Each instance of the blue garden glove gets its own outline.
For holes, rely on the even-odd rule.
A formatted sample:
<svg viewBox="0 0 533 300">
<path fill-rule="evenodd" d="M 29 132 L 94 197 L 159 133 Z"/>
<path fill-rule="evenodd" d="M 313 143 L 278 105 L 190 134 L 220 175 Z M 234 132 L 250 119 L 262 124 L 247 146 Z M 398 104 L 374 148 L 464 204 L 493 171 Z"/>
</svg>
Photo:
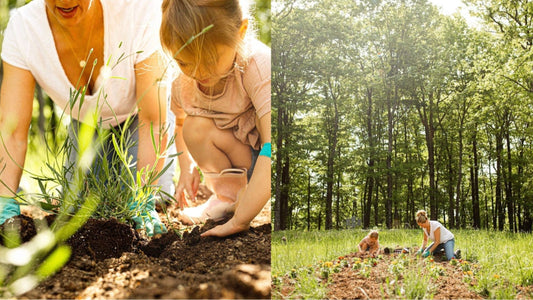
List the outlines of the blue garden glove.
<svg viewBox="0 0 533 300">
<path fill-rule="evenodd" d="M 430 255 L 430 251 L 426 250 L 422 255 L 423 258 L 425 258 L 429 256 Z"/>
<path fill-rule="evenodd" d="M 12 198 L 8 198 L 0 196 L 0 225 L 2 225 L 6 220 L 15 216 L 20 215 L 20 208 L 16 201 Z"/>
<path fill-rule="evenodd" d="M 422 254 L 424 249 L 422 248 L 420 248 L 416 253 L 416 255 L 421 255 Z"/>
<path fill-rule="evenodd" d="M 135 212 L 135 216 L 131 218 L 134 222 L 136 231 L 137 230 L 145 228 L 147 236 L 152 236 L 155 234 L 160 234 L 168 232 L 166 226 L 162 223 L 156 210 L 155 209 L 155 202 L 156 198 L 150 195 L 144 208 L 138 202 L 132 201 L 129 205 L 129 209 Z"/>
</svg>

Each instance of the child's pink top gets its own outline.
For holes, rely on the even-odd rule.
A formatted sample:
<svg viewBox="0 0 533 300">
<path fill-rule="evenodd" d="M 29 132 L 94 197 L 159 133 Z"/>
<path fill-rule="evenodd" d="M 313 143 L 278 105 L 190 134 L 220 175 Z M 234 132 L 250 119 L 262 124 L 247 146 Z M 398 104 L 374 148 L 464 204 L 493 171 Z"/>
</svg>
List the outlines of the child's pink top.
<svg viewBox="0 0 533 300">
<path fill-rule="evenodd" d="M 365 243 L 367 245 L 369 249 L 367 250 L 371 251 L 379 248 L 379 241 L 377 240 L 373 241 L 370 237 L 366 236 L 366 237 L 362 239 L 359 245 L 361 246 L 362 244 L 364 247 Z M 362 249 L 365 250 L 366 252 L 366 249 Z"/>
<path fill-rule="evenodd" d="M 251 146 L 256 150 L 260 148 L 261 141 L 256 126 L 256 117 L 260 118 L 271 111 L 271 59 L 270 49 L 259 41 L 255 40 L 247 45 L 248 61 L 244 63 L 242 58 L 237 57 L 237 65 L 243 67 L 235 67 L 227 79 L 223 92 L 214 96 L 206 95 L 198 88 L 198 84 L 191 78 L 181 74 L 174 80 L 172 87 L 172 97 L 171 108 L 176 114 L 180 108 L 188 115 L 212 118 L 219 129 L 232 129 L 236 138 L 243 143 Z"/>
</svg>

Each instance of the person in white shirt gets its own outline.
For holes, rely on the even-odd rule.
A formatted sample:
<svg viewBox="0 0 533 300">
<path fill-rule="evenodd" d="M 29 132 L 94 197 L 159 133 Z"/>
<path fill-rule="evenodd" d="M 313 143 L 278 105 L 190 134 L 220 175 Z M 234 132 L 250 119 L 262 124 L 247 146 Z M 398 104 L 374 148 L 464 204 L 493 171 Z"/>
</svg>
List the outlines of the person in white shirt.
<svg viewBox="0 0 533 300">
<path fill-rule="evenodd" d="M 167 163 L 156 157 L 164 154 L 168 138 L 165 129 L 169 115 L 167 92 L 161 80 L 165 65 L 159 38 L 159 29 L 161 21 L 161 1 L 149 0 L 35 0 L 14 11 L 5 31 L 1 54 L 4 72 L 0 95 L 0 131 L 1 135 L 0 160 L 0 223 L 20 213 L 15 193 L 21 178 L 28 142 L 28 131 L 31 119 L 35 84 L 39 84 L 59 108 L 72 117 L 69 135 L 74 135 L 86 115 L 95 110 L 99 113 L 98 123 L 104 128 L 128 132 L 136 143 L 128 152 L 133 158 L 137 170 L 156 166 L 156 170 L 162 170 Z M 147 209 L 135 221 L 137 229 L 145 228 L 148 235 L 166 232 L 155 210 L 151 199 Z M 77 92 L 85 94 L 82 102 L 79 97 L 74 104 L 72 95 Z M 152 142 L 152 131 L 157 145 L 155 150 Z M 173 167 L 170 172 L 166 177 L 173 178 Z M 128 126 L 124 123 L 130 119 L 134 121 Z M 169 186 L 174 186 L 170 179 Z"/>
<path fill-rule="evenodd" d="M 438 251 L 444 250 L 448 261 L 455 257 L 454 248 L 455 242 L 454 235 L 439 222 L 437 221 L 431 221 L 428 219 L 427 212 L 423 210 L 419 210 L 416 214 L 416 222 L 423 230 L 424 237 L 423 238 L 423 243 L 417 254 L 422 254 L 423 257 L 426 257 Z M 434 242 L 426 248 L 428 238 Z"/>
</svg>

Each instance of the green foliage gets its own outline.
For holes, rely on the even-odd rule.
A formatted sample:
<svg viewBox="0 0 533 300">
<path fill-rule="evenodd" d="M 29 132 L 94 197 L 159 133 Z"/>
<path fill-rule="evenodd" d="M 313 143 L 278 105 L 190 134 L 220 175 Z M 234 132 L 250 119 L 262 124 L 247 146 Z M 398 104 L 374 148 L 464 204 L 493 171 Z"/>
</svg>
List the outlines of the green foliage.
<svg viewBox="0 0 533 300">
<path fill-rule="evenodd" d="M 531 273 L 533 266 L 533 255 L 530 248 L 532 238 L 531 234 L 517 234 L 480 230 L 454 230 L 456 249 L 461 249 L 463 262 L 456 261 L 451 264 L 466 275 L 463 277 L 477 284 L 472 288 L 485 297 L 496 298 L 513 298 L 516 293 L 514 286 L 518 285 L 525 286 L 530 285 Z M 322 261 L 333 261 L 337 257 L 356 251 L 357 244 L 368 233 L 360 230 L 344 230 L 340 231 L 277 231 L 272 233 L 272 274 L 283 274 L 292 269 L 296 270 L 312 265 L 323 265 Z M 410 299 L 421 297 L 428 297 L 432 293 L 431 278 L 437 278 L 445 273 L 439 264 L 433 263 L 428 260 L 412 262 L 408 257 L 401 256 L 390 264 L 389 269 L 392 281 L 400 275 L 404 278 L 403 293 L 401 287 L 390 284 L 390 288 L 399 293 L 397 297 L 404 297 Z M 380 246 L 390 248 L 419 246 L 422 241 L 422 230 L 380 230 Z M 353 263 L 352 268 L 356 272 L 362 272 L 369 263 L 362 260 Z M 425 269 L 423 276 L 419 275 L 420 269 Z"/>
<path fill-rule="evenodd" d="M 273 220 L 276 229 L 323 229 L 325 221 L 332 220 L 335 228 L 343 228 L 345 219 L 355 217 L 363 220 L 365 227 L 413 224 L 415 210 L 424 208 L 451 228 L 492 228 L 531 231 L 530 180 L 533 168 L 531 145 L 531 105 L 523 105 L 533 100 L 531 73 L 531 32 L 517 21 L 530 19 L 531 6 L 529 1 L 467 0 L 487 22 L 482 28 L 472 28 L 459 16 L 443 16 L 427 1 L 323 1 L 278 1 L 274 8 L 272 77 L 274 149 L 276 170 L 273 174 L 273 188 L 276 192 Z M 490 34 L 485 27 L 492 26 L 503 34 Z M 502 26 L 495 25 L 491 13 Z"/>
<path fill-rule="evenodd" d="M 60 213 L 53 224 L 49 229 L 44 226 L 38 226 L 39 230 L 38 234 L 28 242 L 21 244 L 9 240 L 13 233 L 4 235 L 5 231 L 1 233 L 4 239 L 4 243 L 10 247 L 0 247 L 0 297 L 4 298 L 8 298 L 22 294 L 32 289 L 42 280 L 54 274 L 69 260 L 71 252 L 69 247 L 62 243 L 82 226 L 91 215 L 96 207 L 99 200 L 93 197 L 89 197 L 78 212 L 71 218 L 65 213 Z M 16 226 L 11 230 L 18 233 L 19 228 Z"/>
<path fill-rule="evenodd" d="M 258 30 L 258 36 L 261 41 L 266 44 L 270 46 L 271 44 L 271 1 L 267 0 L 255 0 L 255 5 L 253 13 L 257 24 Z"/>
<path fill-rule="evenodd" d="M 289 298 L 314 299 L 322 299 L 326 298 L 326 285 L 317 279 L 316 275 L 313 270 L 311 271 L 307 268 L 299 268 L 297 269 L 292 269 L 291 272 L 290 277 L 298 282 L 294 289 L 289 296 Z M 281 283 L 279 280 L 279 276 L 273 273 L 272 278 L 273 278 L 273 282 L 272 299 L 281 299 L 281 292 L 279 289 Z"/>
<path fill-rule="evenodd" d="M 421 276 L 415 271 L 409 271 L 405 276 L 404 294 L 406 299 L 423 299 L 430 298 L 428 294 L 430 287 L 430 283 L 429 279 L 425 276 Z"/>
<path fill-rule="evenodd" d="M 99 203 L 100 199 L 89 193 L 84 199 L 75 213 L 71 214 L 69 210 L 65 209 L 58 214 L 53 224 L 48 228 L 43 224 L 36 224 L 39 231 L 36 236 L 22 245 L 18 233 L 21 227 L 15 226 L 1 233 L 5 247 L 0 247 L 0 297 L 13 297 L 24 293 L 35 287 L 40 281 L 54 274 L 70 259 L 70 248 L 63 243 L 83 225 L 96 209 Z M 66 208 L 73 198 L 77 198 L 80 191 L 80 186 L 73 182 L 66 193 L 64 201 Z M 80 153 L 80 160 L 92 161 L 92 154 L 89 150 Z M 78 165 L 76 171 L 82 174 L 88 171 L 86 166 Z"/>
</svg>

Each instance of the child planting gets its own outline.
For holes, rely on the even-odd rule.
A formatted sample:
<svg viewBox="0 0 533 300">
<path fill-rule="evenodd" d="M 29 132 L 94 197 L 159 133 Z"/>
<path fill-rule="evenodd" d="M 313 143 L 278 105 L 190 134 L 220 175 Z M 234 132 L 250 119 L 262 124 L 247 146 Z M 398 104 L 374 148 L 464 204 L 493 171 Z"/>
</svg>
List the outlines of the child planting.
<svg viewBox="0 0 533 300">
<path fill-rule="evenodd" d="M 367 236 L 362 239 L 358 246 L 359 253 L 361 254 L 365 254 L 367 253 L 372 256 L 376 256 L 378 254 L 379 250 L 379 239 L 378 241 L 379 236 L 378 232 L 376 230 L 372 230 Z"/>
<path fill-rule="evenodd" d="M 185 223 L 204 222 L 207 218 L 218 220 L 234 212 L 234 216 L 224 225 L 215 227 L 203 235 L 225 236 L 248 229 L 251 221 L 261 210 L 270 197 L 270 174 L 271 136 L 270 49 L 249 35 L 249 20 L 243 16 L 243 10 L 238 0 L 165 0 L 163 4 L 163 19 L 161 27 L 161 40 L 163 45 L 172 55 L 181 71 L 173 83 L 171 109 L 176 113 L 176 145 L 180 153 L 179 162 L 181 171 L 176 190 L 175 197 L 182 210 L 181 221 Z M 215 193 L 202 206 L 188 208 L 186 197 L 195 198 L 200 180 L 200 175 L 197 166 L 203 172 L 207 186 Z"/>
</svg>

